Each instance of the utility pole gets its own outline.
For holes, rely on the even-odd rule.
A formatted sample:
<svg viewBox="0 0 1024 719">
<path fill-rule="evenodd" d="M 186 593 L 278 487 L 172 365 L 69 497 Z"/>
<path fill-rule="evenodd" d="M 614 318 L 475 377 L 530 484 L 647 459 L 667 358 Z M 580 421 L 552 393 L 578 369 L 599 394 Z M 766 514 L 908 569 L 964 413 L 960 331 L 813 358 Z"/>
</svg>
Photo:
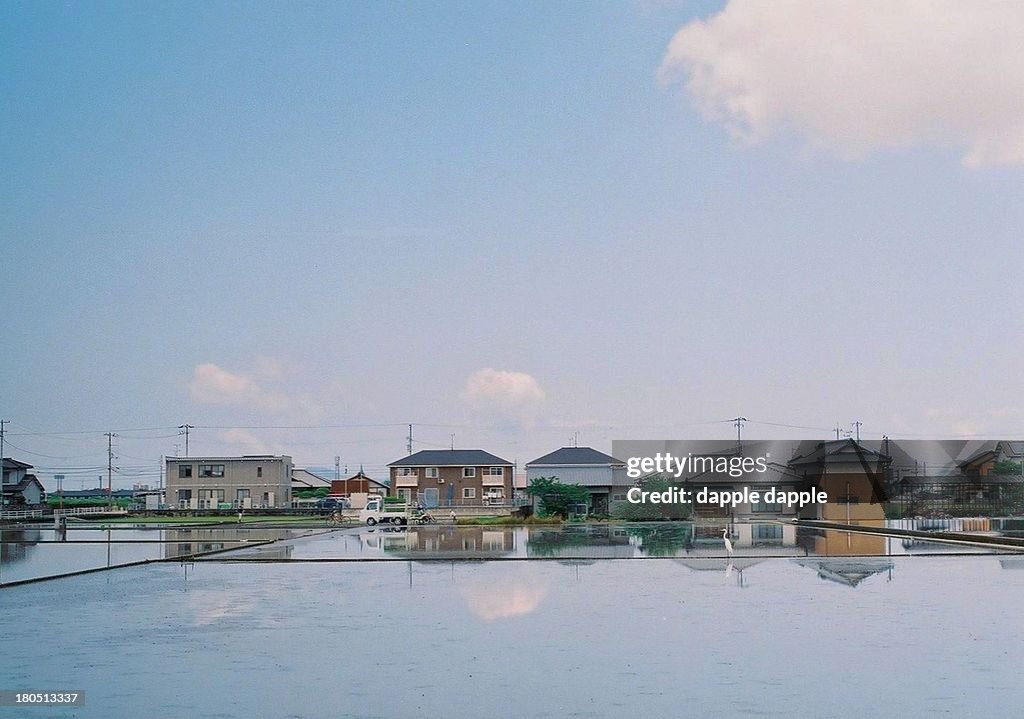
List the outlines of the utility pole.
<svg viewBox="0 0 1024 719">
<path fill-rule="evenodd" d="M 117 436 L 116 434 L 109 432 L 104 434 L 108 440 L 108 510 L 112 510 L 113 506 L 112 497 L 112 462 L 113 458 L 112 447 L 112 439 Z"/>
<path fill-rule="evenodd" d="M 335 468 L 335 480 L 341 480 L 340 465 L 340 456 L 336 454 L 334 458 Z"/>
<path fill-rule="evenodd" d="M 859 444 L 860 438 L 860 427 L 862 426 L 862 422 L 856 421 L 852 423 L 855 429 L 855 439 Z"/>
<path fill-rule="evenodd" d="M 407 454 L 410 455 L 413 453 L 413 425 L 411 422 L 408 426 L 407 449 Z"/>
<path fill-rule="evenodd" d="M 840 427 L 837 425 L 834 429 L 836 437 L 836 441 L 840 439 Z"/>
<path fill-rule="evenodd" d="M 450 433 L 450 449 L 454 451 L 455 435 L 453 432 L 451 435 Z"/>
<path fill-rule="evenodd" d="M 741 446 L 741 433 L 744 422 L 749 421 L 747 418 L 741 416 L 733 419 L 734 425 L 737 429 L 737 440 L 738 448 L 742 447 Z"/>
<path fill-rule="evenodd" d="M 3 458 L 4 456 L 3 450 L 4 446 L 4 425 L 10 421 L 5 419 L 0 419 L 0 511 L 2 511 L 5 504 L 4 471 L 5 463 Z"/>
<path fill-rule="evenodd" d="M 187 423 L 186 424 L 180 425 L 179 429 L 183 430 L 185 438 L 185 456 L 188 457 L 189 455 L 189 432 L 194 426 Z"/>
</svg>

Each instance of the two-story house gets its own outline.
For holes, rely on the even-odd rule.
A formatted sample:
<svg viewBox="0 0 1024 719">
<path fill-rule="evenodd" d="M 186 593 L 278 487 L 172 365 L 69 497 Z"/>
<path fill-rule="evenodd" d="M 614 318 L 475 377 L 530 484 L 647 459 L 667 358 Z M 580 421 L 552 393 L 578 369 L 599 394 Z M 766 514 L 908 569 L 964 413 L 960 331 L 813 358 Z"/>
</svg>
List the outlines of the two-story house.
<svg viewBox="0 0 1024 719">
<path fill-rule="evenodd" d="M 577 484 L 586 488 L 591 494 L 590 511 L 596 514 L 608 514 L 611 501 L 626 501 L 626 491 L 635 484 L 626 475 L 626 463 L 589 447 L 564 447 L 527 463 L 527 483 L 539 477 L 554 477 L 564 484 Z"/>
<path fill-rule="evenodd" d="M 451 450 L 423 450 L 388 464 L 392 491 L 410 502 L 422 502 L 426 507 L 505 504 L 512 497 L 513 463 L 479 449 L 455 449 Z"/>
<path fill-rule="evenodd" d="M 166 457 L 166 503 L 176 509 L 277 508 L 289 507 L 291 502 L 293 465 L 291 456 L 254 455 L 238 457 Z"/>
<path fill-rule="evenodd" d="M 15 506 L 33 506 L 43 504 L 46 500 L 46 493 L 43 486 L 36 476 L 30 471 L 34 466 L 9 458 L 3 458 L 0 464 L 2 468 L 0 483 L 0 506 L 8 505 Z"/>
</svg>

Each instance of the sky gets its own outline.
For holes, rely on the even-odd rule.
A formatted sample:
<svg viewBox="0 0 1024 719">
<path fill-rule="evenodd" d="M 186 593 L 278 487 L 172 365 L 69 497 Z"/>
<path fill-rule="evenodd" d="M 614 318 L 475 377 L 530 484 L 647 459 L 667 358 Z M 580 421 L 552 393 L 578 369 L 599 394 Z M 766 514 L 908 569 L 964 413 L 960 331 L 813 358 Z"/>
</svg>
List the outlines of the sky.
<svg viewBox="0 0 1024 719">
<path fill-rule="evenodd" d="M 5 339 L 0 386 L 0 418 L 7 419 L 4 454 L 33 464 L 49 489 L 55 472 L 69 477 L 64 487 L 94 486 L 107 465 L 107 432 L 114 432 L 115 486 L 158 481 L 161 456 L 185 452 L 179 426 L 189 423 L 191 455 L 289 453 L 299 466 L 365 468 L 376 477 L 404 454 L 411 422 L 415 449 L 482 448 L 520 465 L 574 441 L 609 452 L 614 439 L 729 438 L 734 417 L 746 416 L 745 437 L 833 437 L 859 420 L 863 437 L 1024 437 L 1021 279 L 1024 275 L 1024 49 L 1014 31 L 1024 24 L 1024 5 L 1013 2 L 802 2 L 625 0 L 620 2 L 270 3 L 5 3 L 0 9 L 0 331 Z"/>
</svg>

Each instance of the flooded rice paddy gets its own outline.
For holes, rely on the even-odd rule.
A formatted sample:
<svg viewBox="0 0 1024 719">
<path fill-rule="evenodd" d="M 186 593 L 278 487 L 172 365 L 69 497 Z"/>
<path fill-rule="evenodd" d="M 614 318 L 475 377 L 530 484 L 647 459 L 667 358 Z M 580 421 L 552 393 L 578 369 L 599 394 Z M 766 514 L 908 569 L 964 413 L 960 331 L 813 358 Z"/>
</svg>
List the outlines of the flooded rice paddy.
<svg viewBox="0 0 1024 719">
<path fill-rule="evenodd" d="M 1018 613 L 1024 587 L 1024 555 L 987 549 L 832 531 L 735 527 L 733 557 L 725 555 L 720 528 L 667 524 L 569 527 L 425 527 L 407 531 L 224 529 L 110 531 L 121 538 L 160 541 L 109 546 L 118 559 L 140 556 L 172 560 L 0 589 L 0 629 L 6 656 L 1 689 L 83 689 L 87 700 L 78 708 L 0 709 L 0 717 L 394 717 L 815 716 L 1013 716 L 1024 703 L 1019 667 L 1024 659 Z M 39 574 L 60 546 L 78 556 L 59 565 L 80 567 L 106 559 L 106 536 L 80 535 L 100 543 L 51 543 L 42 529 L 38 544 L 4 546 L 3 577 Z M 278 532 L 279 542 L 257 546 L 246 532 Z M 233 550 L 182 563 L 173 557 L 207 550 Z"/>
</svg>

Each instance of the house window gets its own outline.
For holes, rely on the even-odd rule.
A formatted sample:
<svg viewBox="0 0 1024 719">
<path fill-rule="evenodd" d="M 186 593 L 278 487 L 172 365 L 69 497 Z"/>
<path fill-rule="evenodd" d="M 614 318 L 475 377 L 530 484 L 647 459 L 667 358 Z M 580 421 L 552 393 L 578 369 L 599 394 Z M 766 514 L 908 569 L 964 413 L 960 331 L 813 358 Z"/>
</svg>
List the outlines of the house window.
<svg viewBox="0 0 1024 719">
<path fill-rule="evenodd" d="M 463 499 L 472 499 L 476 497 L 476 489 L 473 487 L 463 487 Z"/>
<path fill-rule="evenodd" d="M 752 504 L 752 512 L 778 513 L 782 513 L 782 505 L 779 503 L 769 503 L 761 500 Z"/>
<path fill-rule="evenodd" d="M 488 467 L 485 472 L 485 476 L 503 476 L 504 472 L 502 467 Z"/>
<path fill-rule="evenodd" d="M 476 467 L 463 467 L 463 478 L 472 478 L 476 476 Z"/>
<path fill-rule="evenodd" d="M 407 502 L 411 501 L 412 494 L 412 490 L 409 488 L 399 488 L 398 491 L 398 497 Z"/>
<path fill-rule="evenodd" d="M 425 470 L 425 474 L 426 478 L 436 479 L 439 475 L 438 467 L 427 467 Z"/>
<path fill-rule="evenodd" d="M 263 467 L 257 467 L 256 470 L 256 474 L 257 478 L 262 478 L 263 474 Z"/>
<path fill-rule="evenodd" d="M 781 524 L 754 524 L 752 527 L 752 537 L 754 541 L 761 542 L 775 542 L 783 540 L 783 528 Z"/>
<path fill-rule="evenodd" d="M 250 499 L 250 489 L 244 488 L 238 488 L 236 491 L 236 500 L 237 504 L 242 504 L 245 500 Z"/>
<path fill-rule="evenodd" d="M 193 475 L 193 465 L 178 465 L 178 478 L 191 478 Z"/>
<path fill-rule="evenodd" d="M 204 478 L 215 477 L 224 477 L 224 467 L 223 463 L 218 465 L 199 465 L 199 476 Z"/>
<path fill-rule="evenodd" d="M 415 468 L 403 467 L 399 469 L 399 476 L 406 477 L 417 477 L 417 471 Z"/>
<path fill-rule="evenodd" d="M 183 502 L 187 502 L 191 500 L 192 496 L 192 489 L 178 489 L 177 492 L 177 498 L 179 503 Z"/>
<path fill-rule="evenodd" d="M 627 501 L 627 496 L 624 492 L 620 494 L 614 494 L 613 497 L 613 501 Z"/>
</svg>

